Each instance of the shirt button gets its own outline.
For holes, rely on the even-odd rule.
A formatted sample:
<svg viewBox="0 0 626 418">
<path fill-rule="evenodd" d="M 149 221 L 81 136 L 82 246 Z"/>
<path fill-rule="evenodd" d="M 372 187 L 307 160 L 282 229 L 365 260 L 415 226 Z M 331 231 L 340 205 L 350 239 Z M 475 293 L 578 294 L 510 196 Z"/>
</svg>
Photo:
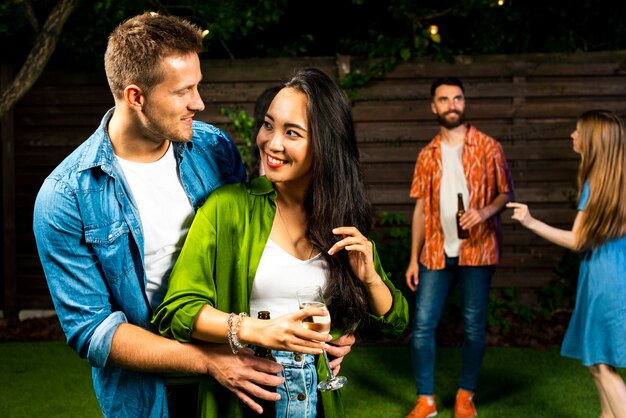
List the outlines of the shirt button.
<svg viewBox="0 0 626 418">
<path fill-rule="evenodd" d="M 302 401 L 304 401 L 306 399 L 306 395 L 305 393 L 301 393 L 297 395 L 297 400 Z"/>
<path fill-rule="evenodd" d="M 294 357 L 294 360 L 298 362 L 302 361 L 302 354 L 298 353 L 296 353 Z"/>
</svg>

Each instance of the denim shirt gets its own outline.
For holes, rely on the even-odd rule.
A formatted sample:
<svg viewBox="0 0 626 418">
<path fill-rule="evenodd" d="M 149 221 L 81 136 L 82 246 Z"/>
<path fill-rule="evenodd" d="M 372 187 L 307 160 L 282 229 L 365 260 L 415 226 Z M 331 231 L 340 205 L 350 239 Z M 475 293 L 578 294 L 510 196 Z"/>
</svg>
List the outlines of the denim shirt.
<svg viewBox="0 0 626 418">
<path fill-rule="evenodd" d="M 145 290 L 146 282 L 143 251 L 144 239 L 138 211 L 122 170 L 115 157 L 107 130 L 108 122 L 113 112 L 112 108 L 105 115 L 98 129 L 54 170 L 45 180 L 35 202 L 33 226 L 39 254 L 54 305 L 69 345 L 91 364 L 95 392 L 105 417 L 167 417 L 167 405 L 162 375 L 106 366 L 113 335 L 120 323 L 130 323 L 152 331 L 150 323 L 152 312 Z M 182 185 L 194 209 L 198 209 L 213 190 L 226 183 L 242 181 L 246 176 L 237 147 L 224 132 L 206 123 L 194 121 L 192 140 L 186 143 L 173 143 Z"/>
</svg>

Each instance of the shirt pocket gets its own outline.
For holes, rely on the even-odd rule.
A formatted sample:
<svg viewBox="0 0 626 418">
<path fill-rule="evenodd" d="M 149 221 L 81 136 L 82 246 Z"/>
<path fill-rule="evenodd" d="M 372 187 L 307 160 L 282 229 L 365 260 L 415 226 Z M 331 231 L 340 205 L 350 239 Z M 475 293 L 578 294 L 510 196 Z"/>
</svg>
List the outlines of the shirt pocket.
<svg viewBox="0 0 626 418">
<path fill-rule="evenodd" d="M 133 260 L 131 252 L 131 245 L 134 245 L 128 226 L 124 221 L 114 221 L 109 224 L 103 225 L 96 225 L 85 228 L 85 242 L 90 245 L 98 260 L 105 276 L 109 282 L 116 283 L 133 269 Z"/>
</svg>

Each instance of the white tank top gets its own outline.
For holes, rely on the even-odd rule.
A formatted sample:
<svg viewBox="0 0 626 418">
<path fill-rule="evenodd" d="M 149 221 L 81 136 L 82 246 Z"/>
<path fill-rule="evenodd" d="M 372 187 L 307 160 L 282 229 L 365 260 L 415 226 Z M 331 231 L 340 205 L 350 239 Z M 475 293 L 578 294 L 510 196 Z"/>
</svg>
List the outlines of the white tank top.
<svg viewBox="0 0 626 418">
<path fill-rule="evenodd" d="M 172 144 L 160 160 L 150 163 L 141 163 L 129 161 L 117 157 L 131 191 L 139 213 L 144 235 L 144 262 L 147 279 L 146 290 L 151 305 L 154 309 L 161 303 L 167 290 L 169 275 L 179 254 L 194 216 L 193 208 L 181 184 Z"/>
<path fill-rule="evenodd" d="M 317 285 L 324 287 L 326 280 L 326 273 L 327 265 L 320 253 L 308 260 L 301 260 L 288 253 L 270 239 L 268 239 L 259 263 L 253 283 L 250 305 L 250 313 L 252 317 L 256 318 L 260 310 L 268 310 L 272 319 L 287 313 L 291 313 L 299 309 L 296 293 L 300 288 Z"/>
</svg>

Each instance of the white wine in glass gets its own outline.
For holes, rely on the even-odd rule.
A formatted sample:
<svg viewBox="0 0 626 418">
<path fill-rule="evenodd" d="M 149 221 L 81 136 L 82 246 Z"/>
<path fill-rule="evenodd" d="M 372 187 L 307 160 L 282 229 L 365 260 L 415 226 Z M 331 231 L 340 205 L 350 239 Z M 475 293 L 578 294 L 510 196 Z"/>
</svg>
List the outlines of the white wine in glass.
<svg viewBox="0 0 626 418">
<path fill-rule="evenodd" d="M 308 307 L 325 308 L 326 305 L 322 295 L 322 290 L 320 286 L 314 286 L 301 289 L 297 291 L 297 296 L 300 310 Z M 318 383 L 317 390 L 324 391 L 330 391 L 338 389 L 344 386 L 347 382 L 347 378 L 343 376 L 334 376 L 331 369 L 326 351 L 323 351 L 323 358 L 325 362 L 328 374 L 327 379 Z M 301 322 L 302 326 L 308 329 L 318 332 L 326 334 L 330 333 L 331 323 L 331 319 L 329 314 L 324 316 L 313 316 L 305 317 Z"/>
</svg>

